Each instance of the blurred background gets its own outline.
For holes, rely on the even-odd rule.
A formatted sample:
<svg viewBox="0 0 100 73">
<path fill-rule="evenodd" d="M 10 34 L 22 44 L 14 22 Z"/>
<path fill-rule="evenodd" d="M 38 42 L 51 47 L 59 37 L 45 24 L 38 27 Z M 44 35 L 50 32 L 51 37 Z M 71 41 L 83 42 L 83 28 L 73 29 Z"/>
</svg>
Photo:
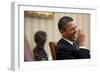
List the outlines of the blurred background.
<svg viewBox="0 0 100 73">
<path fill-rule="evenodd" d="M 34 48 L 36 44 L 35 45 L 34 39 L 34 35 L 37 31 L 42 30 L 46 32 L 47 34 L 47 40 L 45 46 L 45 50 L 47 53 L 50 61 L 51 60 L 52 60 L 50 49 L 49 44 L 49 42 L 53 41 L 54 42 L 58 42 L 61 37 L 61 35 L 58 29 L 58 22 L 61 17 L 65 16 L 69 16 L 73 18 L 75 20 L 76 24 L 80 30 L 82 30 L 85 35 L 85 47 L 90 49 L 90 14 L 76 13 L 66 13 L 60 12 L 62 13 L 58 12 L 42 12 L 28 11 L 24 11 L 24 25 L 25 23 L 24 28 L 24 33 L 28 43 L 30 47 L 31 51 L 31 53 Z"/>
</svg>

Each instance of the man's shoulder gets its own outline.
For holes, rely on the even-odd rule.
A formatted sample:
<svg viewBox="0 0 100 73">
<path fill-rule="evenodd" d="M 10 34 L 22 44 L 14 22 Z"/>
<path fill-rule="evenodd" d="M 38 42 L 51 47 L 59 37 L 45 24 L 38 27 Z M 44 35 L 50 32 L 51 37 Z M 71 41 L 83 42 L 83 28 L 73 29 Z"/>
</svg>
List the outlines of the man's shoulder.
<svg viewBox="0 0 100 73">
<path fill-rule="evenodd" d="M 62 39 L 60 39 L 57 44 L 57 46 L 63 46 L 67 43 Z"/>
<path fill-rule="evenodd" d="M 57 48 L 68 48 L 70 45 L 68 42 L 63 39 L 60 39 L 57 44 Z"/>
</svg>

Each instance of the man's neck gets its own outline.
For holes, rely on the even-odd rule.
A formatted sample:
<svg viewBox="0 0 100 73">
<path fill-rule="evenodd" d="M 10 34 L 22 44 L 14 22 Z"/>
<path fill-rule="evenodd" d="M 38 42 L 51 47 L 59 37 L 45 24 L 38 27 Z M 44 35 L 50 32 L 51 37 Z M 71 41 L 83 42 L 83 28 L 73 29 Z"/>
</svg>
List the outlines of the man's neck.
<svg viewBox="0 0 100 73">
<path fill-rule="evenodd" d="M 73 41 L 70 41 L 70 40 L 63 37 L 62 36 L 63 39 L 72 45 L 73 45 Z"/>
</svg>

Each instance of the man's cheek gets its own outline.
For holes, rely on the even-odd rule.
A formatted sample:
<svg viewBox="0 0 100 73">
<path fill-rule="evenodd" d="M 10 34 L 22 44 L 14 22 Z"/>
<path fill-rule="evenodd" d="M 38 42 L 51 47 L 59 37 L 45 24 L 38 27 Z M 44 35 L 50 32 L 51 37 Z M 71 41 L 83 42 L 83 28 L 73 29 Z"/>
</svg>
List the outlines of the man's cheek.
<svg viewBox="0 0 100 73">
<path fill-rule="evenodd" d="M 72 36 L 75 36 L 77 34 L 73 33 Z"/>
</svg>

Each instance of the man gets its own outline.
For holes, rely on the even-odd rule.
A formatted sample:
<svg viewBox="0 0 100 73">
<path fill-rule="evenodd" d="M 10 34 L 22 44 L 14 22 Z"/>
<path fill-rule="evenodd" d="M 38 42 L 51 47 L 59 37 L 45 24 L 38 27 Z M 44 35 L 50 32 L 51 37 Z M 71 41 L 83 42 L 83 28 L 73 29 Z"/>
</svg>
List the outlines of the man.
<svg viewBox="0 0 100 73">
<path fill-rule="evenodd" d="M 82 58 L 80 54 L 81 52 L 80 53 L 79 48 L 77 44 L 76 43 L 78 29 L 73 19 L 73 18 L 66 16 L 65 16 L 61 18 L 58 23 L 58 27 L 60 32 L 62 36 L 62 37 L 59 41 L 57 45 L 56 54 L 56 58 L 57 60 L 72 59 L 78 59 Z"/>
</svg>

